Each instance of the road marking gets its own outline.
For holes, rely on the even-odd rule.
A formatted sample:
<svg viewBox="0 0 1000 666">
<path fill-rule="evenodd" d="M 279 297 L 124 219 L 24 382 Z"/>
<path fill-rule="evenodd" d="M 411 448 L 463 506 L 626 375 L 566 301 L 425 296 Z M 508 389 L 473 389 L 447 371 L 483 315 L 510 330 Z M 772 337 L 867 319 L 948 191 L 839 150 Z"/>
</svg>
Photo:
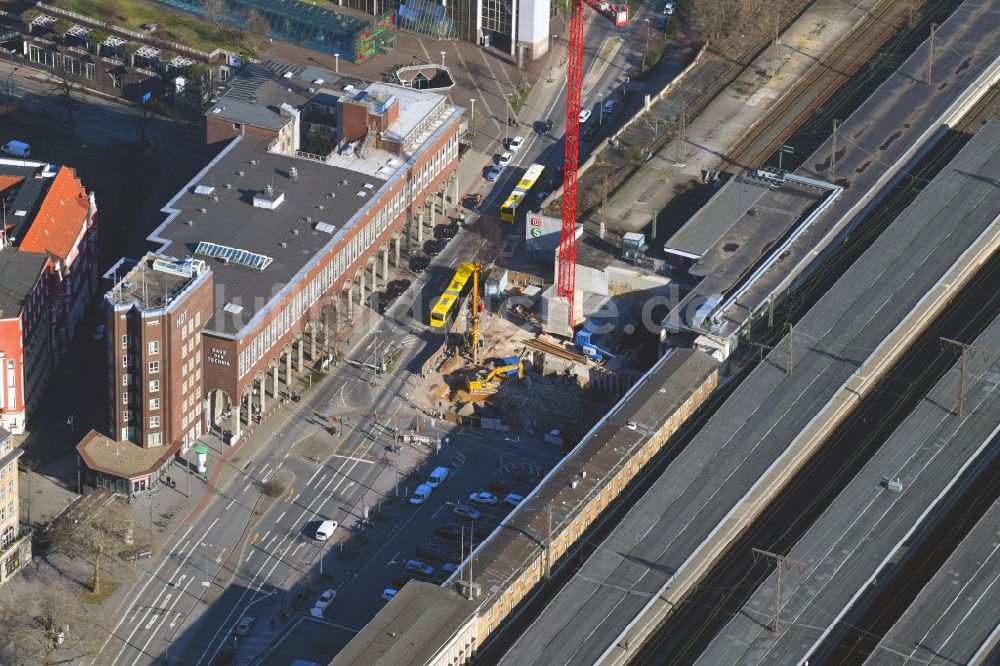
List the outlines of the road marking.
<svg viewBox="0 0 1000 666">
<path fill-rule="evenodd" d="M 256 551 L 251 550 L 249 554 L 247 556 L 244 561 L 247 562 L 249 561 L 252 556 Z"/>
<path fill-rule="evenodd" d="M 159 617 L 159 613 L 155 613 L 143 629 L 148 630 L 155 622 Z"/>
<path fill-rule="evenodd" d="M 247 486 L 243 489 L 243 491 L 244 493 L 248 491 L 252 485 L 252 482 L 248 482 Z"/>
<path fill-rule="evenodd" d="M 229 547 L 224 547 L 215 561 L 217 564 L 221 562 L 222 559 L 224 554 L 228 548 Z"/>
<path fill-rule="evenodd" d="M 444 509 L 446 505 L 441 505 L 432 515 L 430 520 L 434 520 L 440 512 Z"/>
<path fill-rule="evenodd" d="M 399 551 L 387 562 L 385 566 L 388 567 L 396 563 L 397 563 L 397 559 L 395 559 L 401 555 L 401 551 Z"/>
<path fill-rule="evenodd" d="M 306 484 L 307 486 L 312 484 L 312 482 L 315 478 L 323 469 L 323 467 L 318 467 L 312 476 L 307 482 Z"/>
<path fill-rule="evenodd" d="M 276 520 L 275 522 L 278 523 L 282 520 L 285 515 L 286 515 L 287 511 L 283 511 L 280 515 Z"/>
<path fill-rule="evenodd" d="M 226 508 L 227 510 L 230 508 L 231 508 L 235 501 L 235 498 L 234 498 L 227 504 Z"/>
<path fill-rule="evenodd" d="M 266 463 L 260 468 L 259 473 L 259 474 L 262 478 L 264 476 L 266 471 L 268 468 L 270 463 Z"/>
<path fill-rule="evenodd" d="M 369 459 L 353 457 L 351 456 L 337 454 L 333 454 L 331 457 L 341 458 L 346 460 L 359 462 L 374 465 L 375 461 Z"/>
</svg>

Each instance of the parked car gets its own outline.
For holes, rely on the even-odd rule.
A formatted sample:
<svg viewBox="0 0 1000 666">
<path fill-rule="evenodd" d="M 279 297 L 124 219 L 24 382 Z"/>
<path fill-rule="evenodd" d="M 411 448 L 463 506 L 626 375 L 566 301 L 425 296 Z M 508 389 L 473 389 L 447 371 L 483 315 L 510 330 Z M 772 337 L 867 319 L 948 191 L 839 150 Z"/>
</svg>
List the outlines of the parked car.
<svg viewBox="0 0 1000 666">
<path fill-rule="evenodd" d="M 458 540 L 462 538 L 463 532 L 461 526 L 453 524 L 450 524 L 438 527 L 434 530 L 436 535 L 449 540 Z"/>
<path fill-rule="evenodd" d="M 235 650 L 234 646 L 227 643 L 227 644 L 223 646 L 215 656 L 214 663 L 220 665 L 228 664 L 233 658 L 235 654 Z"/>
<path fill-rule="evenodd" d="M 459 516 L 463 516 L 473 520 L 477 520 L 481 517 L 481 513 L 473 507 L 463 504 L 458 504 L 453 509 L 453 514 Z"/>
<path fill-rule="evenodd" d="M 435 568 L 424 562 L 414 559 L 406 560 L 405 567 L 407 571 L 416 575 L 429 577 L 434 575 L 435 571 Z"/>
<path fill-rule="evenodd" d="M 235 630 L 236 635 L 245 636 L 249 634 L 254 624 L 254 619 L 250 616 L 244 616 L 240 621 Z"/>
<path fill-rule="evenodd" d="M 409 501 L 410 505 L 417 506 L 422 505 L 430 496 L 433 489 L 428 483 L 422 483 L 415 490 Z"/>
<path fill-rule="evenodd" d="M 504 167 L 500 165 L 496 165 L 491 167 L 487 173 L 486 178 L 489 182 L 496 182 L 500 176 L 504 168 Z"/>
<path fill-rule="evenodd" d="M 408 290 L 412 283 L 407 279 L 400 279 L 398 280 L 394 280 L 389 282 L 386 287 L 386 293 L 392 295 L 393 298 L 400 296 Z"/>
<path fill-rule="evenodd" d="M 411 259 L 410 264 L 410 269 L 416 274 L 420 274 L 430 265 L 430 259 L 425 256 L 416 256 Z"/>
<path fill-rule="evenodd" d="M 499 480 L 494 479 L 487 482 L 487 488 L 492 491 L 498 494 L 505 494 L 511 492 L 512 488 Z"/>
<path fill-rule="evenodd" d="M 336 590 L 328 589 L 320 595 L 314 605 L 317 608 L 324 609 L 330 605 L 336 597 Z"/>
<path fill-rule="evenodd" d="M 668 15 L 673 15 L 676 9 L 676 3 L 671 1 L 672 2 L 666 2 L 663 9 L 663 14 Z"/>
<path fill-rule="evenodd" d="M 606 100 L 603 104 L 603 115 L 613 115 L 620 108 L 621 102 L 616 99 Z"/>
<path fill-rule="evenodd" d="M 497 163 L 501 166 L 505 167 L 509 165 L 512 159 L 512 154 L 509 152 L 505 152 L 500 155 Z"/>
<path fill-rule="evenodd" d="M 418 546 L 415 551 L 416 556 L 422 560 L 434 562 L 446 562 L 452 559 L 452 553 L 444 549 L 432 546 Z"/>
<path fill-rule="evenodd" d="M 449 475 L 449 471 L 447 467 L 439 466 L 434 469 L 427 477 L 426 484 L 434 488 L 441 486 L 447 479 Z"/>
<path fill-rule="evenodd" d="M 505 497 L 503 501 L 507 504 L 515 507 L 519 504 L 524 501 L 524 496 L 514 493 L 508 493 Z"/>
<path fill-rule="evenodd" d="M 587 126 L 582 135 L 583 140 L 589 142 L 596 138 L 599 130 L 598 126 Z"/>
<path fill-rule="evenodd" d="M 497 504 L 499 500 L 498 500 L 497 496 L 488 492 L 482 491 L 473 493 L 469 496 L 469 500 L 476 503 L 491 506 Z"/>
<path fill-rule="evenodd" d="M 438 255 L 446 247 L 446 242 L 444 242 L 440 239 L 433 239 L 425 242 L 423 249 L 426 255 L 433 257 Z"/>
<path fill-rule="evenodd" d="M 466 196 L 462 198 L 462 205 L 466 208 L 472 210 L 477 210 L 483 199 L 483 195 L 478 193 L 464 195 Z"/>
<path fill-rule="evenodd" d="M 441 567 L 441 571 L 449 575 L 455 572 L 458 568 L 460 564 L 453 562 L 448 562 Z"/>
<path fill-rule="evenodd" d="M 509 140 L 508 145 L 509 151 L 513 153 L 517 152 L 524 143 L 524 138 L 517 136 Z"/>
<path fill-rule="evenodd" d="M 387 602 L 392 600 L 392 598 L 398 594 L 399 590 L 392 587 L 388 587 L 383 590 L 381 597 L 382 600 Z"/>
<path fill-rule="evenodd" d="M 579 116 L 579 121 L 581 124 L 585 123 L 589 119 L 592 114 L 592 111 L 588 109 L 581 109 Z"/>
<path fill-rule="evenodd" d="M 449 240 L 453 238 L 457 235 L 457 225 L 451 224 L 442 224 L 436 226 L 434 230 L 435 237 L 444 240 Z"/>
</svg>

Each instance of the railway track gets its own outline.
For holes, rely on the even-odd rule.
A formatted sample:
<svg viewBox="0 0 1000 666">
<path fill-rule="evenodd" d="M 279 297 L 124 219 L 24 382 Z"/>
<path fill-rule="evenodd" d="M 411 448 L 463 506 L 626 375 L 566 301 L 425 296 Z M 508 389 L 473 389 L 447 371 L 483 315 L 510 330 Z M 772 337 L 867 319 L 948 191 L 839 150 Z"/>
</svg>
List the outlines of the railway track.
<svg viewBox="0 0 1000 666">
<path fill-rule="evenodd" d="M 722 170 L 737 167 L 748 170 L 760 165 L 770 156 L 820 107 L 852 76 L 902 27 L 917 8 L 926 4 L 920 0 L 884 0 L 857 26 L 847 35 L 783 96 L 765 114 L 730 150 L 715 168 Z"/>
</svg>

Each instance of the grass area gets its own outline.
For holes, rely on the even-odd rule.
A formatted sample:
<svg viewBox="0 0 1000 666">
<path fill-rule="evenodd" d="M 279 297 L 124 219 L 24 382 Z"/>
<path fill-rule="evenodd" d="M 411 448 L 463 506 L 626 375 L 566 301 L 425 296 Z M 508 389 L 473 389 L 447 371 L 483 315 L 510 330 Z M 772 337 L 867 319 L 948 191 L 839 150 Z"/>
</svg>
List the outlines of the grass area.
<svg viewBox="0 0 1000 666">
<path fill-rule="evenodd" d="M 93 593 L 89 585 L 81 587 L 77 594 L 79 600 L 86 604 L 97 605 L 101 604 L 116 591 L 120 584 L 112 580 L 102 580 L 101 585 L 100 592 L 96 594 Z"/>
<path fill-rule="evenodd" d="M 519 87 L 516 98 L 511 101 L 512 108 L 515 114 L 519 113 L 527 100 L 533 85 L 532 83 L 527 83 L 523 86 Z"/>
<path fill-rule="evenodd" d="M 141 32 L 139 26 L 145 23 L 157 23 L 157 31 L 150 36 L 178 43 L 206 52 L 221 48 L 246 55 L 252 55 L 241 45 L 238 33 L 234 30 L 217 31 L 211 23 L 198 16 L 136 0 L 114 0 L 104 2 L 92 0 L 49 0 L 54 6 L 118 26 Z"/>
</svg>

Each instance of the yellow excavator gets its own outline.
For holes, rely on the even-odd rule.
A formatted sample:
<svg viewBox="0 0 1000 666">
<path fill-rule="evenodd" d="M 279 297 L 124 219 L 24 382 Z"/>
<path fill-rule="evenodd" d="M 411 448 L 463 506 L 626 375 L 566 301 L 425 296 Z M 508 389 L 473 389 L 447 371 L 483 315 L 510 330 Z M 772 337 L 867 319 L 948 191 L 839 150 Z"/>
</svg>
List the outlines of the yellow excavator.
<svg viewBox="0 0 1000 666">
<path fill-rule="evenodd" d="M 524 366 L 519 356 L 510 356 L 503 359 L 504 364 L 489 371 L 480 370 L 475 378 L 470 378 L 467 387 L 468 393 L 475 395 L 492 395 L 498 391 L 501 383 L 506 377 L 515 375 L 521 380 L 524 375 Z"/>
</svg>

